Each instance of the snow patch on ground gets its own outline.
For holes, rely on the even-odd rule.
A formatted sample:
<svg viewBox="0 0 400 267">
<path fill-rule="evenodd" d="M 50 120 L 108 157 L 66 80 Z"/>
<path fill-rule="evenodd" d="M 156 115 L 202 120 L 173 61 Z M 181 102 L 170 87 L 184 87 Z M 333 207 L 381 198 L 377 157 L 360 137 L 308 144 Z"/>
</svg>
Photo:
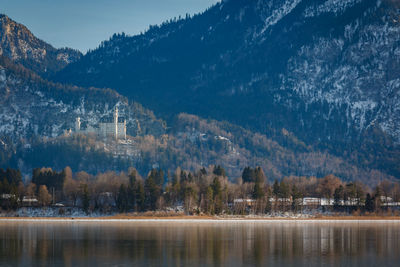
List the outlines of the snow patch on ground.
<svg viewBox="0 0 400 267">
<path fill-rule="evenodd" d="M 372 125 L 376 125 L 400 142 L 400 79 L 393 75 L 392 80 L 388 80 L 393 68 L 398 68 L 400 51 L 398 47 L 400 28 L 394 27 L 389 23 L 366 25 L 360 28 L 360 22 L 356 20 L 344 27 L 344 38 L 322 38 L 315 41 L 313 45 L 303 46 L 296 55 L 288 61 L 287 75 L 281 75 L 282 83 L 280 90 L 291 90 L 297 95 L 304 100 L 307 107 L 314 103 L 329 104 L 329 110 L 347 108 L 346 120 L 350 128 L 353 124 L 361 131 Z M 320 6 L 333 8 L 337 4 L 337 9 L 353 5 L 359 1 L 345 1 L 341 4 L 336 1 L 329 0 Z M 276 97 L 276 101 L 280 101 L 280 97 Z M 326 11 L 320 7 L 319 11 Z"/>
<path fill-rule="evenodd" d="M 7 77 L 5 71 L 5 69 L 0 69 L 0 82 L 2 83 L 6 82 Z"/>
<path fill-rule="evenodd" d="M 304 11 L 304 17 L 309 18 L 307 17 L 312 17 L 319 16 L 324 13 L 333 13 L 336 15 L 338 15 L 345 11 L 346 9 L 355 5 L 356 4 L 361 2 L 363 0 L 328 0 L 324 2 L 324 3 L 317 6 L 312 6 L 308 8 Z"/>
<path fill-rule="evenodd" d="M 99 217 L 113 215 L 111 214 L 105 214 L 97 212 L 90 213 L 88 214 L 84 212 L 81 208 L 73 207 L 23 207 L 15 211 L 5 212 L 0 213 L 0 217 L 33 217 L 31 218 L 38 217 L 50 217 L 48 218 L 57 217 L 63 217 L 67 218 L 74 217 Z"/>
<path fill-rule="evenodd" d="M 283 5 L 280 7 L 274 10 L 270 16 L 265 19 L 264 28 L 262 29 L 260 34 L 262 34 L 269 28 L 277 23 L 284 17 L 288 15 L 301 1 L 302 0 L 292 0 L 290 1 L 285 1 Z"/>
</svg>

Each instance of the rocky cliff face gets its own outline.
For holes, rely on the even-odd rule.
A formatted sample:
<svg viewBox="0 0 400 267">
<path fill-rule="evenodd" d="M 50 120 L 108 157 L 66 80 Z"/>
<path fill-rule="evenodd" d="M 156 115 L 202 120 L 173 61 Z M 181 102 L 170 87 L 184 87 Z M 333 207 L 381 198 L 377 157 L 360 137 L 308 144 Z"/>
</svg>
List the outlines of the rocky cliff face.
<svg viewBox="0 0 400 267">
<path fill-rule="evenodd" d="M 39 74 L 47 77 L 48 76 L 65 67 L 66 65 L 79 59 L 82 55 L 79 51 L 67 48 L 57 49 L 37 38 L 24 26 L 12 20 L 5 15 L 0 15 L 0 54 L 8 57 L 16 63 L 20 63 Z"/>
</svg>

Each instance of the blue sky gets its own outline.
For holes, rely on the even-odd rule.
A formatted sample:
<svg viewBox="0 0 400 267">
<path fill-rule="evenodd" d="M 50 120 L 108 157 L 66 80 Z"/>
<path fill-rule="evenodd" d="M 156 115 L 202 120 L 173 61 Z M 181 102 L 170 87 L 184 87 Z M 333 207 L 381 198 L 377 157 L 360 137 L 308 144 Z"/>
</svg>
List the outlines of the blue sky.
<svg viewBox="0 0 400 267">
<path fill-rule="evenodd" d="M 77 49 L 85 53 L 88 49 L 97 47 L 100 42 L 109 38 L 113 33 L 120 32 L 124 32 L 128 34 L 137 34 L 147 29 L 150 24 L 158 24 L 168 19 L 181 15 L 198 13 L 217 2 L 217 0 L 1 0 L 0 13 L 6 14 L 12 19 L 27 26 L 36 36 L 58 48 L 63 47 L 69 47 Z"/>
</svg>

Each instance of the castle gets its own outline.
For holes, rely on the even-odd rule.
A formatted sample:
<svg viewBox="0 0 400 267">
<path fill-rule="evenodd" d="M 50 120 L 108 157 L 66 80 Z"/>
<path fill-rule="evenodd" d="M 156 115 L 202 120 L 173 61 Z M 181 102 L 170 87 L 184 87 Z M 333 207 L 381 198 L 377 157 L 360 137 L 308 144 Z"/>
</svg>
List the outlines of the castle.
<svg viewBox="0 0 400 267">
<path fill-rule="evenodd" d="M 119 117 L 118 108 L 116 106 L 113 114 L 113 118 L 102 118 L 99 124 L 99 128 L 94 128 L 89 126 L 85 129 L 81 129 L 81 121 L 80 117 L 77 117 L 75 123 L 75 133 L 94 133 L 102 137 L 111 137 L 116 139 L 126 139 L 126 122 L 125 118 Z"/>
</svg>

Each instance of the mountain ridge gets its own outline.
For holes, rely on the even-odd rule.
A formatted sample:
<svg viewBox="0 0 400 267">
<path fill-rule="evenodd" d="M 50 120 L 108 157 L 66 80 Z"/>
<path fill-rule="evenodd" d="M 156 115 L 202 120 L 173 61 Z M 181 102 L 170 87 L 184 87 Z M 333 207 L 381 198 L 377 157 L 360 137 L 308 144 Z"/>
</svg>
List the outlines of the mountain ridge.
<svg viewBox="0 0 400 267">
<path fill-rule="evenodd" d="M 193 171 L 212 164 L 219 164 L 225 167 L 230 178 L 239 177 L 243 168 L 247 166 L 262 166 L 270 180 L 292 175 L 323 176 L 330 172 L 350 180 L 358 179 L 360 174 L 366 182 L 373 184 L 382 179 L 395 179 L 376 170 L 358 167 L 328 153 L 316 151 L 304 144 L 288 131 L 283 131 L 278 143 L 268 137 L 228 123 L 202 119 L 191 114 L 180 114 L 172 124 L 166 125 L 140 106 L 129 106 L 127 100 L 114 91 L 94 88 L 89 89 L 51 83 L 5 57 L 0 55 L 0 92 L 2 96 L 0 114 L 0 166 L 12 166 L 29 173 L 31 168 L 46 166 L 62 170 L 67 164 L 75 171 L 85 170 L 94 174 L 100 171 L 113 170 L 121 171 L 133 166 L 144 173 L 155 167 L 171 171 L 178 167 Z M 137 130 L 136 119 L 140 122 L 141 134 L 120 143 L 105 141 L 92 135 L 63 135 L 64 130 L 72 128 L 76 116 L 80 116 L 85 123 L 94 127 L 100 118 L 111 113 L 113 105 L 118 105 L 128 120 L 128 134 L 134 135 Z"/>
<path fill-rule="evenodd" d="M 355 154 L 367 160 L 367 165 L 381 168 L 400 178 L 399 162 L 400 123 L 400 83 L 397 77 L 400 72 L 400 27 L 396 19 L 400 14 L 397 2 L 388 0 L 304 1 L 297 0 L 251 1 L 238 0 L 220 2 L 198 15 L 152 27 L 144 34 L 135 36 L 115 35 L 75 63 L 69 65 L 54 77 L 59 81 L 68 81 L 86 86 L 111 87 L 128 97 L 133 97 L 153 110 L 160 116 L 168 118 L 174 114 L 185 112 L 219 120 L 225 120 L 268 135 L 275 135 L 284 128 L 295 134 L 299 138 L 316 149 L 327 150 L 339 156 Z"/>
<path fill-rule="evenodd" d="M 27 68 L 32 70 L 40 75 L 47 77 L 60 70 L 70 63 L 79 59 L 83 54 L 77 50 L 66 48 L 57 49 L 45 42 L 35 37 L 27 27 L 14 21 L 4 14 L 0 14 L 0 55 L 5 55 L 15 62 L 23 65 Z"/>
<path fill-rule="evenodd" d="M 166 169 L 181 167 L 194 170 L 205 165 L 218 164 L 225 166 L 229 174 L 236 178 L 244 167 L 256 164 L 262 166 L 269 177 L 276 179 L 292 175 L 310 175 L 323 176 L 332 172 L 346 179 L 365 179 L 372 183 L 385 179 L 400 178 L 400 153 L 392 133 L 382 129 L 378 120 L 376 124 L 370 124 L 373 113 L 364 112 L 352 114 L 353 102 L 366 111 L 364 99 L 355 93 L 363 93 L 362 89 L 335 91 L 327 86 L 318 87 L 321 81 L 343 81 L 342 77 L 325 75 L 315 78 L 314 87 L 298 85 L 313 84 L 313 73 L 325 73 L 328 64 L 333 73 L 353 73 L 351 67 L 342 68 L 340 56 L 350 52 L 343 47 L 368 44 L 370 35 L 361 34 L 363 27 L 344 27 L 357 16 L 368 17 L 377 10 L 375 1 L 324 1 L 253 1 L 237 0 L 218 3 L 201 14 L 150 27 L 149 31 L 141 35 L 130 37 L 123 34 L 116 34 L 98 48 L 90 51 L 77 62 L 69 64 L 54 77 L 61 83 L 48 82 L 27 68 L 20 67 L 11 59 L 1 58 L 4 67 L 0 74 L 0 94 L 4 95 L 0 117 L 2 124 L 2 142 L 7 145 L 10 136 L 16 143 L 12 157 L 13 166 L 29 166 L 29 162 L 45 166 L 60 166 L 66 161 L 79 170 L 86 166 L 93 171 L 104 171 L 105 167 L 118 170 L 134 166 L 144 171 L 160 167 Z M 129 115 L 128 134 L 133 138 L 119 144 L 107 143 L 92 137 L 63 137 L 63 131 L 73 126 L 74 119 L 79 115 L 88 125 L 95 126 L 101 116 L 109 114 L 116 103 Z M 310 30 L 321 35 L 319 39 L 301 31 L 318 20 L 326 13 L 330 14 L 324 24 Z M 396 29 L 378 23 L 383 35 L 389 38 L 383 47 L 396 41 Z M 132 100 L 142 102 L 148 107 L 154 107 L 157 117 L 139 105 L 131 105 Z M 389 107 L 396 116 L 396 82 Z M 325 33 L 325 27 L 339 20 L 342 16 L 346 17 L 342 24 Z M 306 43 L 289 43 L 291 34 Z M 363 119 L 369 127 L 361 130 L 356 126 Z M 137 135 L 136 120 L 140 122 L 142 133 Z M 396 53 L 389 54 L 395 61 L 392 69 L 396 70 Z M 62 151 L 58 157 L 47 157 L 56 151 Z M 109 89 L 97 89 L 92 86 L 117 89 L 118 94 Z M 156 117 L 167 118 L 167 125 Z M 37 153 L 47 155 L 35 160 Z M 282 75 L 280 71 L 290 69 L 288 74 Z M 100 165 L 89 158 L 99 158 Z M 65 84 L 78 84 L 85 87 L 70 86 Z M 357 42 L 364 35 L 367 40 Z M 39 136 L 41 141 L 31 140 Z M 349 102 L 340 100 L 349 97 Z M 82 164 L 76 161 L 81 156 Z"/>
</svg>

